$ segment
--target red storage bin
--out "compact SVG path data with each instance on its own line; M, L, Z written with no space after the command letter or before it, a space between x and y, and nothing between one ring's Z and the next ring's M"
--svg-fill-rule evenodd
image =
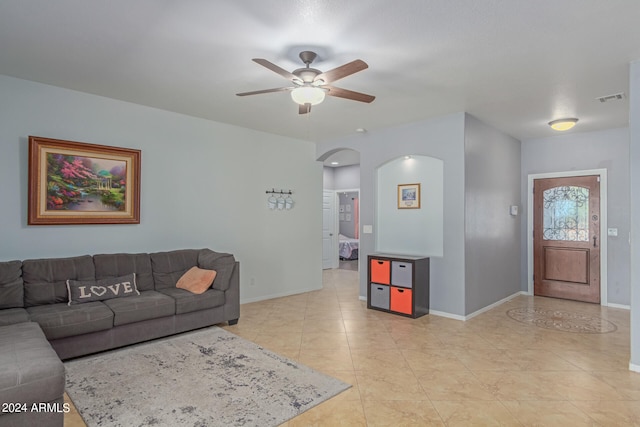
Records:
M390 292L390 310L400 313L411 315L413 314L412 305L412 290L404 288L391 287Z
M371 259L370 272L370 281L375 283L384 284L390 284L390 266L391 264L389 260Z

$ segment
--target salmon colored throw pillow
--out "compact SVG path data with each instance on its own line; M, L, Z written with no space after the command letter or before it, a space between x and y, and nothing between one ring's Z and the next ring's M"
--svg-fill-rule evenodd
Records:
M216 277L217 271L202 269L194 266L182 275L176 284L176 288L184 289L195 294L203 294L211 285Z

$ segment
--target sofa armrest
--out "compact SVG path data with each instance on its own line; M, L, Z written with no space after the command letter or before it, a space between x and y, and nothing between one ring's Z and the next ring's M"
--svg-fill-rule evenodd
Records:
M217 274L212 285L212 288L217 290L226 291L229 287L236 263L234 256L232 254L215 252L209 249L202 249L198 255L198 267L205 269L215 270Z
M240 288L239 279L240 267L239 262L235 261L233 271L229 283L229 287L225 292L224 317L228 320L230 325L237 323L240 316Z

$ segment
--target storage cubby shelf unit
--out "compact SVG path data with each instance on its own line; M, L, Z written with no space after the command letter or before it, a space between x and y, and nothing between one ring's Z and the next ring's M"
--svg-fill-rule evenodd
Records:
M367 307L373 309L409 317L416 318L429 313L429 258L419 256L388 254L375 253L368 256Z

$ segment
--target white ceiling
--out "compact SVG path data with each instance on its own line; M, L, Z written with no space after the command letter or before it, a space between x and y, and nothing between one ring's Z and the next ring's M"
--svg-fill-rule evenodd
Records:
M36 81L282 135L315 141L354 133L356 128L374 129L465 111L519 139L554 135L545 123L553 119L574 115L580 119L575 132L628 126L628 100L600 103L595 97L628 91L628 63L640 58L640 1L636 0L249 0L1 0L0 5L0 74ZM289 85L281 76L251 61L255 57L267 59L288 70L299 68L298 51L311 48L320 54L313 66L325 71L355 59L365 60L370 68L339 81L336 86L377 96L371 105L329 96L308 115L298 115L296 106L285 92L238 98L235 93Z

